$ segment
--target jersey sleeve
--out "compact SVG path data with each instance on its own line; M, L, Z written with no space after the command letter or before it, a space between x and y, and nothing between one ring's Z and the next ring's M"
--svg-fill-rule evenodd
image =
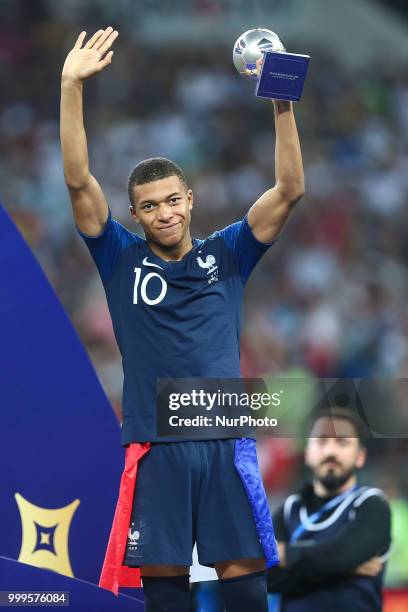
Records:
M232 253L236 264L239 270L241 278L245 285L254 267L265 252L273 245L275 241L269 244L263 243L257 240L248 222L247 215L241 221L234 223L219 231L217 233L223 240Z
M108 219L102 232L96 236L90 236L80 231L77 226L77 230L87 246L96 265L104 286L108 281L121 252L125 250L127 247L141 239L112 218L110 209Z

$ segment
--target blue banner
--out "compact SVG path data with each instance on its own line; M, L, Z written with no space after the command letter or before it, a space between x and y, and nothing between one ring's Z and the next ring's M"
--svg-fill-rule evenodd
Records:
M66 606L70 611L81 612L88 612L92 611L105 612L111 611L120 612L144 612L143 597L131 597L125 594L121 594L117 597L109 591L100 588L93 584L83 580L68 578L50 571L43 570L8 559L0 556L0 608L8 601L11 607L17 606L15 602L21 602L18 607L22 607L26 610L28 606L41 609L56 608L63 611ZM44 601L44 605L38 604ZM22 600L25 604L23 607Z
M5 210L0 206L0 452L1 465L0 476L0 555L63 574L98 583L113 518L125 453L120 447L120 428L110 404L100 385L89 359L59 301L34 256Z

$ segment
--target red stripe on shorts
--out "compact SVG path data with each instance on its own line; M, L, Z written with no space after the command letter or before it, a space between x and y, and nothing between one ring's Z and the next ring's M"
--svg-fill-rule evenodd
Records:
M150 450L150 443L132 443L126 448L125 461L125 467L121 479L119 495L109 540L99 583L100 587L110 590L117 596L120 587L141 587L140 568L132 568L122 565L125 553L133 503L139 460Z

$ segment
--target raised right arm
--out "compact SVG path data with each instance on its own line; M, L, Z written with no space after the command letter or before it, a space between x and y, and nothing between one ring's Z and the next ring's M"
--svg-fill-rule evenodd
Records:
M90 173L88 155L87 142L83 118L83 80L103 70L111 62L113 51L108 51L119 33L110 27L105 30L98 30L82 48L86 33L82 32L66 59L62 73L61 84L61 99L60 132L65 181L69 192L76 224L82 232L91 236L96 236L101 232L108 218L108 205L99 183Z

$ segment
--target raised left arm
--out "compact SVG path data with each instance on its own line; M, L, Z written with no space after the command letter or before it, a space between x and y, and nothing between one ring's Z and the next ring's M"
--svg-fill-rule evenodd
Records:
M261 242L270 243L279 235L295 205L305 193L304 176L300 144L293 109L293 103L284 101L274 100L275 128L276 134L275 157L275 186L267 191L253 204L248 214L248 221L256 238Z

